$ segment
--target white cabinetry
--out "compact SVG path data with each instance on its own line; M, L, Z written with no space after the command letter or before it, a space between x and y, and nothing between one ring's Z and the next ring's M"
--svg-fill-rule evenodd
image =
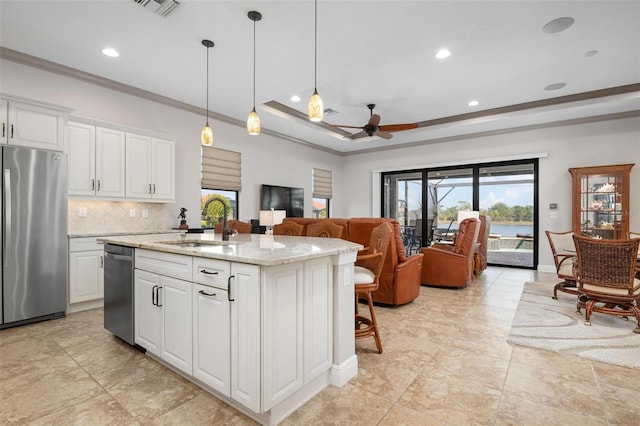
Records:
M194 284L193 289L193 376L215 390L230 398L231 387L230 382L230 368L231 364L230 353L230 304L227 290Z
M100 299L104 298L104 258L103 245L98 243L95 237L83 237L81 238L70 238L69 243L69 303L71 304Z
M74 122L68 122L68 153L69 157L68 190L69 195L76 195L120 198L125 196L125 133L121 131Z
M7 98L0 98L1 143L62 151L64 150L64 131L65 111L52 108L48 106L29 103Z
M135 134L127 133L126 138L126 196L130 198L154 199L156 200L171 201L175 200L175 145L172 141Z
M156 355L187 374L192 374L192 330L191 283L177 279L141 270L135 270L135 342L151 353Z

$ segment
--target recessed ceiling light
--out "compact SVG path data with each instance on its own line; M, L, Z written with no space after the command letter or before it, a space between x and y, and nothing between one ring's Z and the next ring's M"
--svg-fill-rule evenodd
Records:
M563 88L567 85L564 83L554 83L545 87L544 89L548 91L558 90Z
M599 52L596 50L591 50L586 52L585 53L585 57L590 57L595 55Z
M479 102L476 100L471 100L468 104L468 106L473 107L479 105Z
M294 96L291 96L290 100L293 102L299 102L301 100L300 96L296 95L292 95Z
M451 52L447 49L444 48L439 50L438 51L435 56L439 59L443 59L449 57L451 54Z
M114 48L106 47L107 48L103 48L101 52L106 56L111 57L119 57L119 53Z
M575 21L572 17L562 17L551 21L544 25L543 32L549 34L553 33L557 33L565 30L572 26Z

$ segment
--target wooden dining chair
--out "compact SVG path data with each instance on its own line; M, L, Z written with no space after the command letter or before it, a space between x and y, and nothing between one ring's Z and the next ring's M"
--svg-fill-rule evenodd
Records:
M234 230L238 233L243 234L250 234L252 230L252 226L251 223L240 221L241 220L230 219L228 222L228 227L230 230ZM222 233L223 224L221 223L216 224L214 229L215 233Z
M334 223L326 219L307 225L307 236L312 237L339 238L342 238L344 227L340 225Z
M274 225L273 230L273 235L296 236L301 236L304 230L304 226L299 224L292 221L288 221L280 224Z

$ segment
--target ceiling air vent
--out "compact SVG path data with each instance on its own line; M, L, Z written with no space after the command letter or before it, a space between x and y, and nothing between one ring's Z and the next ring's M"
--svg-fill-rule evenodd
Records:
M168 16L171 12L175 10L180 4L177 0L133 0L138 4L164 17Z

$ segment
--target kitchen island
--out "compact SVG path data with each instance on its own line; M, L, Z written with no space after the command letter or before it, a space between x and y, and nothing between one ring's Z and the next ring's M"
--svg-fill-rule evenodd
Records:
M239 234L224 242L213 234L115 236L100 238L102 242L135 248L135 342L150 355L262 424L277 424L329 385L342 386L357 374L353 321L354 310L353 267L360 245L338 239Z

